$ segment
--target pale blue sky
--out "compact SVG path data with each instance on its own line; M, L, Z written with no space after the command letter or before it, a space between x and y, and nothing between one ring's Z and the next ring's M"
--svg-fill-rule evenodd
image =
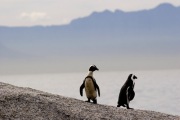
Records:
M113 11L117 9L119 9L125 11L133 11L145 9L150 9L155 7L161 3L170 3L174 5L175 6L180 6L180 0L0 0L0 26L22 26L43 25L57 25L66 24L70 22L73 19L81 17L87 16L93 12L94 11L102 11L107 9Z

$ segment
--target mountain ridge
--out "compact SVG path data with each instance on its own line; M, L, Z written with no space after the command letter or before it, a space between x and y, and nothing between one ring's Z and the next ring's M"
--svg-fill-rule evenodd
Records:
M93 12L90 14L86 16L73 19L69 24L59 25L43 25L27 26L5 26L1 25L0 28L24 28L39 27L45 28L50 27L61 27L70 25L73 21L75 21L79 19L81 19L94 15L105 13L109 13L113 14L118 13L133 13L147 11L159 9L166 10L164 9L170 10L170 8L173 8L180 9L180 6L174 6L173 4L169 3L162 3L154 7L149 9L145 9L132 11L124 11L120 9L118 9L114 10L114 12L107 9L100 12L94 11L96 12Z
M85 61L87 65L94 63L101 64L100 60L103 60L105 65L108 64L108 67L113 62L113 66L117 66L116 70L125 63L129 66L128 63L130 63L134 66L141 68L147 67L148 68L152 66L160 68L180 68L178 62L180 59L179 49L180 41L179 42L180 34L179 35L180 28L180 7L176 7L172 5L168 4L162 4L152 9L132 12L114 11L115 12L108 11L100 12L96 12L86 17L80 18L73 20L70 24L66 25L44 26L22 27L0 27L0 43L7 48L24 54L31 55L32 60L37 58L37 61L43 61L50 59L53 61L67 60L73 64L79 64ZM5 54L6 49L1 48L0 54ZM16 56L20 56L19 59L23 59L24 55L14 55ZM14 61L9 55L7 59ZM150 60L154 58L154 61ZM146 64L150 64L148 67Z

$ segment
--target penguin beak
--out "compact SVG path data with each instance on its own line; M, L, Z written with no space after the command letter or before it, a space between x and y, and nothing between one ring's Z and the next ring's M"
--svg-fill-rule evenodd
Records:
M100 71L98 70L100 69L96 68L97 71Z
M134 79L137 79L136 75L135 77L134 75Z

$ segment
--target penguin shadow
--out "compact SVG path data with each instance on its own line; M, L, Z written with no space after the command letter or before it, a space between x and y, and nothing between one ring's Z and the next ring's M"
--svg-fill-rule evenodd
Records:
M122 107L120 106L125 107L128 109L134 109L129 107L130 100L131 101L134 99L135 95L134 89L135 83L135 79L137 79L137 77L135 75L131 74L130 74L124 84L120 90L118 101L118 103L117 107Z

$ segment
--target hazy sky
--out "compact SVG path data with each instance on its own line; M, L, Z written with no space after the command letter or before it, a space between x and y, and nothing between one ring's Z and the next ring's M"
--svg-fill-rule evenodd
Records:
M22 26L43 25L55 25L66 24L70 22L73 19L80 17L86 16L90 14L94 11L102 11L106 9L113 11L117 9L119 9L125 11L130 11L153 8L161 3L170 3L174 5L175 6L180 6L180 0L0 0L0 26Z

